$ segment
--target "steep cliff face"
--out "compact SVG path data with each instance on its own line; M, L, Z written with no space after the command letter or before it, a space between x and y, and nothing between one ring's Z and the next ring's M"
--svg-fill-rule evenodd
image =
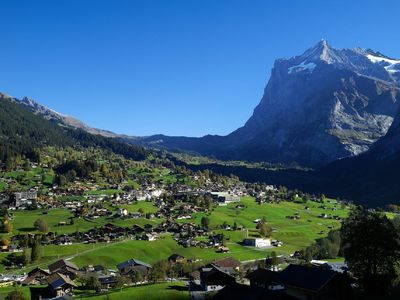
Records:
M296 162L306 165L319 166L339 158L356 155L369 149L370 145L387 132L397 111L399 90L397 80L384 66L371 60L367 51L362 49L350 50L337 50L329 46L324 40L303 54L289 59L281 59L276 61L263 97L252 116L244 126L231 134L230 139L239 141L235 151L245 159L253 159L287 163Z
M193 151L208 155L214 155L223 159L235 159L272 162L289 164L295 162L306 166L319 167L340 158L357 155L369 149L371 145L387 132L398 109L400 68L400 61L369 50L359 49L335 49L323 40L300 55L287 59L277 59L260 103L255 109L253 114L244 126L227 136L206 136L202 138L195 138L156 136L139 139L134 141L154 146Z
M374 206L383 206L391 203L399 204L400 194L400 186L397 181L400 175L400 112L395 118L391 126L386 135L373 144L369 150L357 156L338 160L314 172L314 178L323 178L326 182L319 188L332 195L336 195Z

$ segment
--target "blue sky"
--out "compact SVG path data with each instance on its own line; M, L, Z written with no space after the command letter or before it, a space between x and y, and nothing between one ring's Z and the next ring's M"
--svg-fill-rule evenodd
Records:
M17 97L28 96L60 112L77 117L92 126L132 135L146 135L160 133L171 135L200 136L206 134L226 134L244 124L261 98L275 59L299 54L323 38L336 48L360 46L374 49L393 57L400 57L400 1L346 1L342 0L328 1L259 1L185 0L97 1L33 1L2 0L0 4L0 27L1 47L0 90Z

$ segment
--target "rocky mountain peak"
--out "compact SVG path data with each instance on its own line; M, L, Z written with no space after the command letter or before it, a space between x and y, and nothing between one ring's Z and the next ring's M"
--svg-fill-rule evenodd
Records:
M326 40L322 40L302 54L288 59L280 59L275 63L271 76L260 103L256 108L252 116L243 127L231 134L231 139L235 137L241 141L243 153L249 153L249 158L259 156L269 161L289 163L296 162L306 165L317 166L342 157L356 155L365 151L379 138L386 134L399 108L399 86L386 66L376 62L380 60L390 63L390 69L396 62L382 56L375 56L365 50L337 49L329 45ZM253 152L257 147L257 152Z

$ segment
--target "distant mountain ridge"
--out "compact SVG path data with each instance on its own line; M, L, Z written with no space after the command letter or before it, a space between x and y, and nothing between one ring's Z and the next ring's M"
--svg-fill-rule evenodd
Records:
M21 101L13 97L0 93L0 163L4 163L20 156L37 159L37 149L48 146L71 147L96 147L119 154L124 155L125 157L137 160L143 160L150 152L142 147L130 145L118 138L107 137L97 134L92 134L86 131L85 128L79 128L62 123L62 115L55 112L35 102L25 100Z
M84 130L89 133L103 136L108 137L118 137L118 135L110 131L90 127L81 121L73 117L62 114L51 109L28 97L23 97L21 100L14 98L13 99L23 105L35 114L41 114L45 119L69 126L73 128L78 128Z
M357 49L334 49L325 40L321 41L300 55L287 59L276 60L260 103L255 109L253 114L244 126L226 136L205 136L201 138L171 137L160 135L134 139L133 142L155 147L197 152L204 155L213 155L222 159L233 159L257 161L265 161L288 164L294 162L305 166L320 167L337 159L356 155L368 150L373 143L386 134L399 108L400 82L400 61L371 50Z

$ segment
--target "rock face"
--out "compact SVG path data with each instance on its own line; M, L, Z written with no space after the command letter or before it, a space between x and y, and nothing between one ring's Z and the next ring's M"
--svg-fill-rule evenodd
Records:
M400 61L385 56L372 50L356 49L335 49L323 40L297 57L276 60L269 80L260 103L255 109L253 114L244 126L227 136L206 136L202 138L179 138L160 136L144 138L140 142L163 147L194 151L208 155L214 155L223 159L236 159L258 161L265 161L288 164L294 162L304 166L319 167L340 158L356 155L369 149L371 145L387 132L399 107Z
M338 50L329 46L326 41L322 41L303 54L289 59L280 59L276 61L262 100L246 124L230 135L241 141L238 147L239 153L246 159L253 157L267 161L288 163L295 162L306 165L319 166L342 157L356 155L369 149L370 145L387 132L398 109L398 99L399 91L396 73L389 72L379 61L384 58L362 49L350 50Z
M338 160L314 172L314 178L322 178L326 179L325 183L319 189L333 195L337 195L373 206L379 206L383 207L386 204L399 204L400 192L400 186L397 181L400 175L400 112L396 117L386 135L373 144L368 151L357 156L344 159Z

